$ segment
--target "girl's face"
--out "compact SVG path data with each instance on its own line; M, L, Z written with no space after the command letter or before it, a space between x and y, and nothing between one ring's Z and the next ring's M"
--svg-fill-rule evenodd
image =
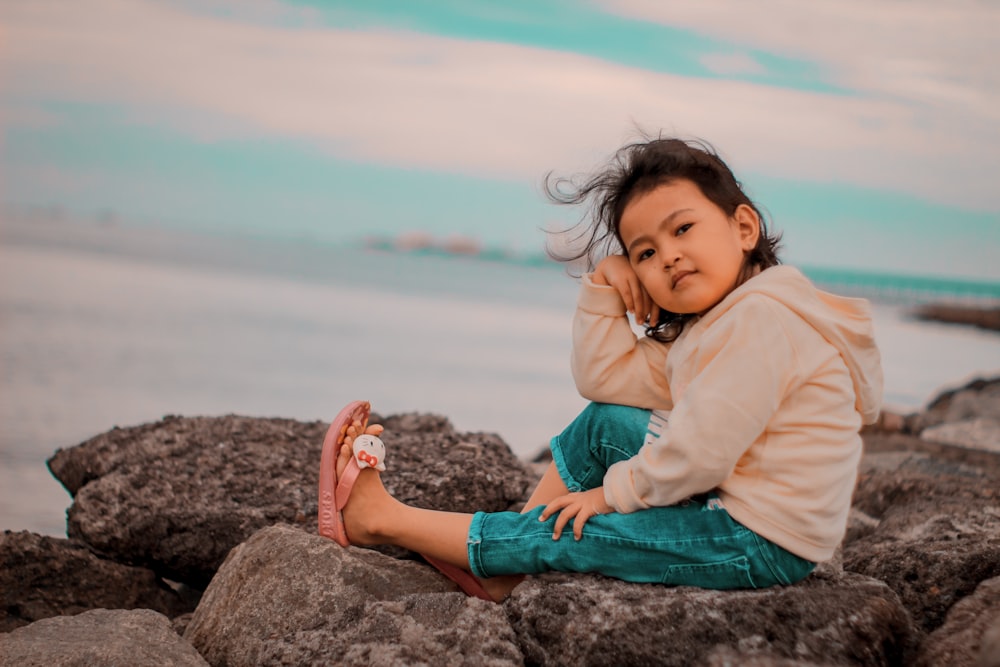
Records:
M697 185L686 179L667 183L636 197L625 207L620 220L619 231L628 259L640 282L651 298L661 309L680 314L702 314L714 306L735 288L746 254L754 248L760 233L760 220L751 207L741 204L731 217L705 196Z

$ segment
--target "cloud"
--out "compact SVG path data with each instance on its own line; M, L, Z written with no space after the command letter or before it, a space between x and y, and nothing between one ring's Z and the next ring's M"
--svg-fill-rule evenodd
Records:
M707 54L701 57L700 61L708 70L720 75L734 75L761 74L766 72L766 68L751 56L745 53L722 53L717 52Z
M328 28L277 3L258 0L252 5L257 16L282 15L278 25L244 22L144 0L96 0L84 4L34 0L29 3L7 3L0 11L7 32L5 97L19 101L73 101L122 107L129 122L168 127L206 142L268 136L294 139L345 159L534 181L544 172L586 170L631 135L634 126L708 138L730 157L736 171L888 188L947 203L1000 210L1000 196L992 180L1000 161L984 133L995 128L993 112L979 111L979 96L992 100L998 88L978 91L961 80L926 76L928 64L903 57L878 64L873 77L885 77L884 94L832 95L726 80L706 80L641 70L578 54L507 44L439 37L408 32ZM861 58L838 46L845 64L839 75L863 92L877 88L862 75ZM754 16L728 15L764 40L777 31L755 15L771 15L754 2ZM835 63L835 57L803 37L785 37L780 46ZM688 4L683 25L709 30L709 12ZM652 15L654 4L615 2L615 9ZM833 27L838 31L846 20L831 2L821 4ZM965 106L950 108L943 99L966 99ZM878 14L879 3L865 4L864 13ZM936 103L921 103L919 94L933 97ZM787 9L789 17L806 16L799 10Z
M944 3L934 0L813 0L806 3L793 0L760 0L751 4L737 0L603 0L602 5L609 12L690 30L732 43L823 64L833 83L881 99L894 99L913 104L915 108L944 111L995 127L1000 118L1000 71L996 66L996 36L1000 28L1000 4L967 0Z

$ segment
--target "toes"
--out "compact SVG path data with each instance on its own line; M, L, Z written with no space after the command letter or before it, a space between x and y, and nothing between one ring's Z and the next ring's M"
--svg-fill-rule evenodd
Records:
M341 448L338 454L336 466L338 477L343 473L347 466L353 453L350 445L345 443Z
M379 424L374 424L366 427L364 433L370 435L377 436L381 435L384 431L384 427Z

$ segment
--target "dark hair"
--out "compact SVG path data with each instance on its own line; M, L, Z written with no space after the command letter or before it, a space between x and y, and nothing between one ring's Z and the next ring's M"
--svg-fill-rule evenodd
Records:
M571 240L575 243L584 242L574 250L554 251L550 243L546 250L553 259L565 262L585 260L589 271L596 267L596 260L611 254L625 254L618 226L624 210L634 198L648 193L661 185L684 179L694 182L703 194L728 216L733 216L740 205L748 205L760 218L760 236L756 245L746 256L736 285L742 284L758 271L780 263L777 254L781 234L769 235L764 215L745 193L730 169L707 142L658 137L643 137L644 141L629 144L618 150L605 167L581 182L571 178L554 178L550 172L543 181L546 194L554 203L578 205L590 202L588 212L578 226L557 234L569 233L583 227ZM658 321L646 326L646 335L665 342L673 341L693 315L662 311Z

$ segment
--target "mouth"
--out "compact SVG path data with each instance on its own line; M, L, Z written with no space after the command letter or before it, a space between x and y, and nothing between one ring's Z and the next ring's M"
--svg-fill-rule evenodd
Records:
M672 275L671 280L671 287L676 288L678 284L688 276L694 273L694 271L686 271L682 270Z

